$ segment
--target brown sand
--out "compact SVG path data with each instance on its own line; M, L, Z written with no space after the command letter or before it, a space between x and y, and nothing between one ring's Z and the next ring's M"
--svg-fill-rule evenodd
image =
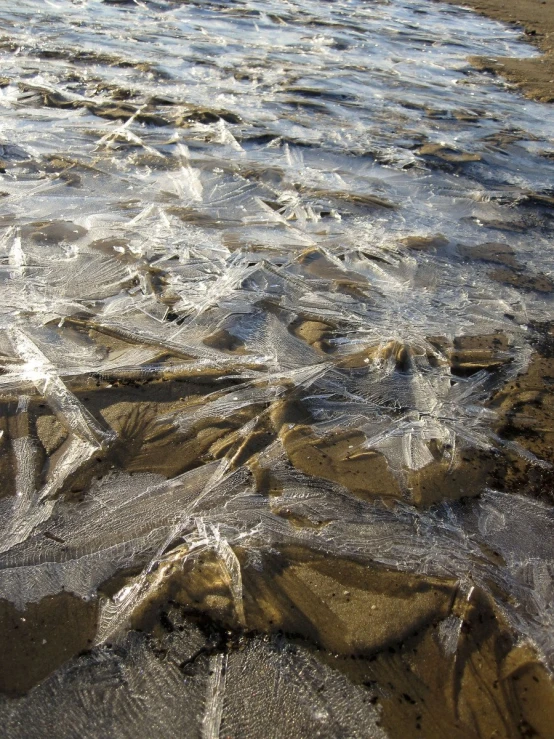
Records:
M535 59L473 57L471 61L481 69L491 71L502 75L521 89L526 96L542 102L554 102L554 0L465 0L461 2L454 0L443 0L451 4L467 6L482 14L494 19L523 26L526 40L536 45L544 53Z
M329 560L316 551L292 547L266 556L261 573L254 568L244 568L244 612L237 615L226 576L212 552L184 564L176 551L174 566L159 572L152 599L134 617L134 626L156 633L167 620L168 604L178 604L188 618L205 618L240 634L281 634L314 650L318 658L346 674L354 682L376 690L384 725L392 737L415 735L430 737L550 736L554 693L545 669L528 646L521 645L487 595L477 588L469 600L453 580L419 576L342 559ZM380 454L371 452L349 455L348 450L357 446L348 434L316 438L303 408L293 401L276 402L247 440L237 438L236 429L264 409L254 407L231 419L207 419L184 434L154 422L165 413L190 406L218 388L209 377L173 377L151 381L131 381L72 388L88 410L118 432L121 442L96 459L62 492L76 495L92 478L115 467L129 471L155 471L170 478L198 464L226 455L236 464L250 464L259 479L261 493L273 493L269 473L255 466L256 452L276 437L281 439L294 466L300 471L341 483L357 496L368 500L388 492L392 501L405 495ZM96 628L96 603L86 603L66 592L19 610L5 601L0 601L1 650L5 663L0 692L12 696L24 693L73 656L90 647ZM499 434L554 463L554 407L549 387L554 377L554 327L532 326L537 350L527 370L503 388L489 403L499 414ZM478 493L486 480L503 489L552 502L553 474L516 457L494 464L490 458L467 454L452 471L438 461L410 477L411 500L416 506ZM544 53L538 59L473 59L481 69L492 70L518 85L527 96L543 102L554 102L554 0L467 0L464 4L489 17L522 25L528 38ZM15 416L15 399L1 418L0 495L14 495L14 470L7 440L28 435L33 428L47 458L53 458L66 440L66 431L35 397L28 417ZM455 374L466 376L482 369L494 371L502 366L506 340L502 334L458 339L451 344L437 339ZM458 247L464 258L484 261L492 278L525 290L552 291L552 283L543 275L529 275L505 244L488 243L475 247ZM335 327L305 317L292 326L296 336L325 354ZM344 273L333 275L334 266L312 250L303 259L312 274L345 280ZM439 626L447 619L462 622L453 654L442 645ZM419 250L441 248L444 236L407 238L405 248ZM136 572L120 573L101 589L108 597ZM453 161L464 155L424 147L420 153ZM390 345L401 368L410 348ZM349 358L349 367L362 366L368 352ZM345 288L355 290L355 275L349 275ZM219 345L228 339L220 333L211 339ZM80 326L97 338L93 326ZM247 554L236 550L242 565ZM287 510L275 511L287 519ZM119 339L109 336L110 346Z
M382 723L391 737L421 736L430 739L483 739L491 737L550 737L549 716L554 708L554 695L550 678L529 645L520 645L489 597L479 589L472 590L470 598L455 580L414 575L340 558L333 559L304 547L290 546L264 556L262 569L243 567L244 600L242 613L237 613L225 574L215 553L207 552L182 564L178 555L159 578L154 597L135 613L133 627L157 634L174 606L182 610L184 618L205 618L236 634L284 635L293 643L311 649L319 660L344 673L354 683L364 685L382 712ZM445 621L461 623L454 650L446 649L441 636ZM248 553L237 548L236 553L243 566L247 563Z
M244 640L260 634L270 639L279 635L313 652L316 658L368 689L368 699L380 706L383 725L391 737L415 736L460 738L551 736L549 718L554 706L554 691L550 677L531 647L522 645L488 595L477 587L469 598L454 580L413 574L340 557L332 558L308 547L285 546L264 555L261 569L247 566L248 552L235 547L242 568L244 599L238 609L227 572L213 551L189 558L185 546L177 549L164 565L152 573L151 594L132 615L132 627L156 635L167 624L169 607L178 607L185 619L196 619ZM168 477L226 455L234 466L247 464L254 473L261 494L272 498L277 491L271 473L257 454L276 438L281 439L293 466L300 471L345 485L357 497L370 500L388 494L388 506L407 495L379 453L359 450L355 432L315 436L309 413L292 391L265 407L254 405L228 418L203 418L190 430L181 432L158 421L170 411L183 411L202 402L207 393L222 392L234 382L173 369L169 362L165 373L158 378L126 377L69 381L69 386L90 413L119 433L119 441L96 455L59 493L70 499L87 490L93 478L117 468L131 472L154 471ZM5 601L0 601L0 653L5 655L0 692L11 697L23 694L67 661L88 650L96 632L97 602L84 602L67 592L42 599L21 611ZM552 473L508 453L501 458L466 452L451 469L439 458L407 479L411 502L419 506L479 493L485 484L552 502ZM548 324L530 326L535 351L528 368L492 398L489 404L499 412L498 434L553 462L552 442L554 411L548 386L554 376L554 329ZM55 459L67 439L63 427L39 396L32 396L27 413L16 412L15 398L4 401L1 476L5 495L13 495L13 467L8 440L31 434L43 451L40 459ZM436 361L449 364L453 375L468 376L480 370L497 372L511 358L508 339L502 332L478 337L428 338L441 351ZM527 290L532 275L505 244L488 243L471 247L459 245L460 255L482 262L484 269L509 268L517 287ZM394 358L398 371L407 370L414 348L392 341L384 347L369 347L347 359L334 358L338 365L355 370L372 357ZM325 339L334 327L322 322L298 319L294 332L324 354L329 348ZM99 588L109 598L139 573L129 570L118 573ZM327 525L297 518L275 496L272 511L298 527ZM441 249L440 237L405 244L407 248ZM461 626L455 644L445 649L443 635L452 624ZM260 422L246 438L236 431L257 416ZM312 253L308 255L313 271L332 268ZM495 552L483 553L486 558L499 557ZM101 344L99 331L90 334ZM47 464L37 475L49 474Z

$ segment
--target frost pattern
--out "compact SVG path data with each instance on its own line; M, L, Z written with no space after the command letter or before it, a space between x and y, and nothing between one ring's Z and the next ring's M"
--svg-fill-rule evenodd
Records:
M181 638L183 645L173 645L164 662L156 653L154 644L137 635L129 636L117 651L101 647L84 660L71 662L56 678L49 679L23 699L12 701L5 717L5 729L14 737L38 737L48 733L67 739L96 736L105 731L115 738L135 737L153 730L160 736L218 737L223 732L248 739L263 735L274 739L289 734L327 738L341 736L383 739L386 735L378 725L378 712L364 699L365 691L360 688L354 689L345 678L319 663L305 649L293 653L281 644L254 639L245 650L228 654L219 651L212 657L193 655L187 663L185 680L177 664L182 651L198 636L189 630ZM72 715L71 723L65 720L64 714L69 709ZM49 705L48 711L41 711L40 705ZM195 719L204 712L199 726ZM157 686L156 692L148 689L153 684ZM22 729L23 716L27 728ZM146 699L147 711L142 705Z
M64 591L98 603L98 629L90 654L69 661L24 697L1 702L0 711L7 736L55 736L346 737L385 737L366 690L287 641L251 636L241 650L210 645L191 620L162 644L131 629L135 617L203 556L217 559L217 590L230 595L233 629L248 630L245 568L263 569L264 555L283 556L289 546L429 577L454 578L468 594L474 586L486 592L522 640L533 644L550 670L554 665L552 508L490 487L469 467L521 460L544 472L550 464L503 435L494 396L529 366L533 353L529 325L551 317L553 267L551 205L552 111L521 100L466 62L468 54L511 56L527 53L512 30L421 0L385 4L313 0L213 3L21 0L0 9L3 24L0 150L0 377L2 474L7 486L0 499L0 597L21 609ZM452 613L439 624L437 638L446 656L455 657L463 622ZM479 496L461 505L450 485Z

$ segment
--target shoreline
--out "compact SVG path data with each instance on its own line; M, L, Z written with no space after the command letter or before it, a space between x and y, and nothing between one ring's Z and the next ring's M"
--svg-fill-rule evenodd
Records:
M504 0L443 0L449 4L467 7L486 17L521 27L527 41L537 47L542 53L540 57L531 59L510 57L491 58L487 57L471 57L471 63L481 70L492 72L501 76L518 87L525 96L540 102L554 102L554 0L514 0L507 5Z

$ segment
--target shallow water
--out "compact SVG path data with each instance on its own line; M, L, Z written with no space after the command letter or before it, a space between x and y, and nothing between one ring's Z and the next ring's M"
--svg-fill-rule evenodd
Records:
M0 592L7 667L0 674L6 736L233 736L429 736L547 736L553 654L551 430L548 424L553 272L552 108L524 100L497 79L471 68L467 56L533 56L516 31L449 6L425 2L127 2L21 2L0 9L0 91L1 407Z

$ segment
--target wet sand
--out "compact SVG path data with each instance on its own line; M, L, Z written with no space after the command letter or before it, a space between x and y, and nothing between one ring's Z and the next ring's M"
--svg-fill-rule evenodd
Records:
M140 638L139 646L117 637L116 646L92 647L99 628L97 601L86 603L68 593L47 597L20 610L0 599L0 646L5 657L0 689L13 703L16 717L25 710L27 694L39 705L43 692L56 707L62 696L74 706L76 688L71 682L60 691L59 680L103 681L104 661L114 661L113 670L135 669L136 660L152 660L165 675L171 663L182 680L203 683L217 659L228 665L262 643L276 655L285 647L331 672L317 679L329 687L333 675L343 674L350 691L360 687L375 714L374 732L384 728L390 738L412 733L433 739L450 735L457 738L549 736L554 690L550 676L530 643L522 643L488 593L449 577L422 576L350 557L327 555L310 546L282 545L271 547L252 567L250 547L233 546L233 555L242 572L240 597L232 573L212 547L196 555L185 545L173 549L160 567L147 577L145 593L130 613L128 638ZM299 400L278 400L269 406L255 405L228 418L207 415L205 420L182 434L158 419L201 406L208 391L210 399L231 389L201 374L172 377L169 366L166 379L101 378L85 387L69 386L93 417L105 420L118 434L118 443L96 456L65 484L62 496L69 502L85 498L92 484L115 469L135 474L156 472L169 479L219 459L229 459L233 467L250 469L257 494L268 502L273 515L298 531L325 534L331 520L315 517L283 498L286 474L305 473L310 480L340 484L356 498L390 506L407 499L424 510L434 503L479 495L486 485L552 504L552 471L540 468L515 453L501 456L466 451L452 468L438 460L400 482L378 452L348 452L361 444L357 433L315 435L310 414ZM554 373L552 326L533 326L535 351L527 369L490 399L489 404L498 414L498 434L553 463L552 426L554 416L548 388ZM507 339L502 333L454 339L430 337L455 376L470 377L478 372L498 373L506 362ZM43 449L42 456L54 460L68 437L62 426L36 395L23 419L13 405L5 411L5 442L31 432ZM405 372L414 349L393 343L337 362L354 373L370 357L392 357L399 372ZM140 580L140 566L119 571L98 586L99 597L108 599ZM484 245L472 251L460 246L460 252L490 268L500 260L514 268L513 256ZM324 348L330 325L307 321L298 323L295 333ZM287 473L263 456L265 448L280 439L288 458ZM43 547L61 552L73 544L61 535L45 530ZM479 555L491 568L505 564L501 553L484 547ZM13 462L3 454L4 495L13 487ZM269 736L276 730L261 716L255 730ZM255 417L259 423L246 437L236 432ZM276 711L280 697L266 696L266 705ZM524 284L532 278L522 269ZM12 723L9 736L19 736ZM346 692L346 707L353 696Z
M554 102L554 3L550 0L467 0L462 3L451 0L444 1L456 5L464 5L488 17L522 27L525 33L525 40L537 46L543 54L537 59L523 59L504 57L499 58L475 57L471 60L481 69L500 74L520 88L526 96L542 102Z

